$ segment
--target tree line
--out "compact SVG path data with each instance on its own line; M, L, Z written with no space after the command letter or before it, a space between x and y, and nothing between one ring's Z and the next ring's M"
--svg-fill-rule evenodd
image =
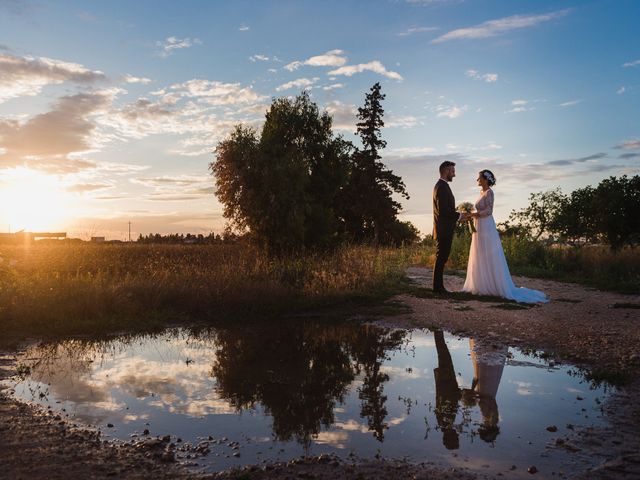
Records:
M273 100L260 131L244 125L237 125L228 137L218 143L210 170L215 179L217 198L222 203L229 230L248 235L254 240L277 252L308 248L328 248L347 242L382 244L398 244L418 240L418 231L410 222L402 222L397 217L402 205L393 197L410 198L402 180L382 163L380 152L387 144L381 137L381 130L384 126L381 87L377 82L366 95L364 105L358 109L356 131L362 146L357 146L332 131L332 117L326 111L321 113L306 91L293 98L277 98Z
M528 236L535 240L546 238L572 244L591 243L605 243L613 249L619 249L626 245L637 245L640 241L640 175L630 177L624 175L620 177L613 176L603 180L595 187L589 186L577 189L565 195L560 188L544 192L532 193L529 198L529 205L521 210L512 210L508 221L500 225L504 233Z

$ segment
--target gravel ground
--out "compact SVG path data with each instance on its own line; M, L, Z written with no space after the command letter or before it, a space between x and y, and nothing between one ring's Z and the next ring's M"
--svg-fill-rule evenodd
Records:
M611 397L603 409L610 426L577 431L571 443L599 460L600 464L596 469L576 473L577 478L627 479L640 478L640 369L640 310L627 307L640 303L640 298L593 290L577 285L516 277L516 284L545 291L552 298L549 304L515 310L512 304L496 301L460 300L453 297L423 298L403 294L394 300L411 308L412 313L386 318L380 322L397 327L439 327L464 335L489 338L522 348L544 349L559 361L569 361L603 375L624 376L632 381ZM202 476L175 462L171 442L160 439L149 439L134 445L102 441L97 432L75 427L56 415L12 400L5 392L0 391L0 478L15 479L117 478L136 479L150 478L269 479L305 478L326 479L463 479L486 478L459 470L437 468L432 463L410 464L400 460L384 459L377 461L353 462L325 456ZM16 351L0 355L0 380L14 373ZM418 286L430 287L430 269L412 268L407 273ZM458 276L445 276L448 290L459 290L464 282Z

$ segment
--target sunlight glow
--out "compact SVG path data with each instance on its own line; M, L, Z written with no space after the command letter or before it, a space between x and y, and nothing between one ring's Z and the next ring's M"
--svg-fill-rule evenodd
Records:
M21 230L30 231L45 231L59 229L64 221L70 217L71 196L64 190L56 176L48 175L25 168L21 167L3 171L0 177L0 218L2 230L9 229L13 232Z

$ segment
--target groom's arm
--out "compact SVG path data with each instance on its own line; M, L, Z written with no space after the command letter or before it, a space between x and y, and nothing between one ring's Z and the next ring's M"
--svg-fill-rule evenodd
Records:
M461 219L461 214L458 212L456 210L452 195L449 190L449 188L445 188L439 185L437 191L436 199L438 203L438 207L439 215L441 219L446 219L451 221L456 222Z

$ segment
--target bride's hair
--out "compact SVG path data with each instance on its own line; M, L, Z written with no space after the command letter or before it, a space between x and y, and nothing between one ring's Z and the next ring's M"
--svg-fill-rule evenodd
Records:
M480 175L481 175L488 181L489 185L490 186L494 186L496 183L496 178L494 174L489 170L485 169L485 170L480 171Z

